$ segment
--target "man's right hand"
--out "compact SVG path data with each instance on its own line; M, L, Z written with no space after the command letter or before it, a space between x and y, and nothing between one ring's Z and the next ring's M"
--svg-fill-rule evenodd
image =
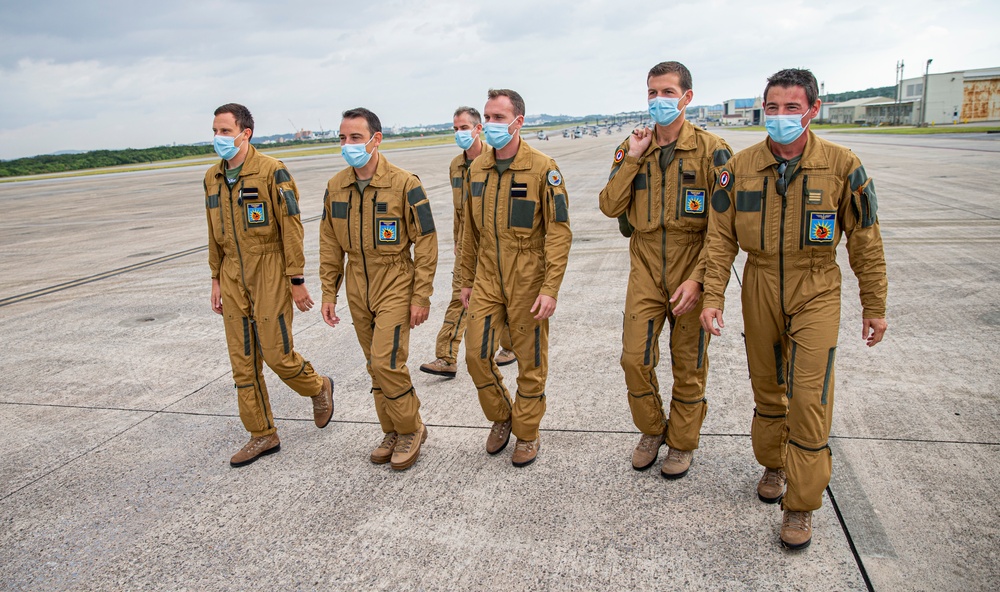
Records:
M211 297L211 307L214 312L221 315L222 313L222 309L221 286L218 278L212 278Z
M649 128L634 129L629 139L629 146L628 155L637 158L643 155L651 143L653 135L653 130Z
M723 311L716 308L704 308L700 316L700 322L704 331L712 335L717 336L721 336L721 329L724 328L723 315ZM717 322L717 328L715 324Z
M469 301L471 297L472 288L461 288L461 293L460 297L463 307L467 309L469 306Z
M335 327L340 322L340 318L336 314L335 308L336 308L335 303L323 303L321 310L324 321L331 327Z

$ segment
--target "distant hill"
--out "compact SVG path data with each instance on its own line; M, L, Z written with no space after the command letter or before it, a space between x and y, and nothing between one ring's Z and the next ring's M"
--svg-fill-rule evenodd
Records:
M885 97L896 97L896 86L883 86L885 87L870 88L858 91L851 91L839 93L830 93L822 97L823 103L832 103L845 101L858 98L864 98L884 96Z

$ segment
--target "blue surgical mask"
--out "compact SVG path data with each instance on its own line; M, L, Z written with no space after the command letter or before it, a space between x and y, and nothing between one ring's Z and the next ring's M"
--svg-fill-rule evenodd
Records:
M496 149L501 149L507 145L513 137L508 128L514 123L513 120L510 124L494 123L493 122L484 124L483 131L487 143Z
M801 120L803 116L796 114L790 114L788 115L767 115L765 123L766 130L771 140L779 144L786 145L792 143L800 137L805 130Z
M341 146L341 154L349 166L356 168L362 168L368 163L373 153L367 152L365 148L374 138L374 135L370 140L363 144L345 144Z
M666 126L675 121L681 112L678 106L679 102L678 98L657 97L648 100L648 108L650 116L656 123L662 126Z
M234 145L235 137L215 135L213 145L216 152L221 158L228 161L235 157L241 148Z
M471 130L457 130L455 133L455 143L463 150L467 150L473 146L475 138L472 134Z

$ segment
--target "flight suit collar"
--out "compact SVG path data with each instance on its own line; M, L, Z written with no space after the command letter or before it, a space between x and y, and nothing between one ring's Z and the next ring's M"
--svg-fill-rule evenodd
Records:
M810 129L806 131L808 137L806 145L798 165L798 169L809 169L828 168L829 162L825 148L819 138ZM753 163L754 169L759 172L776 165L778 161L769 148L769 139L765 139L754 148L755 153Z
M686 120L682 124L676 141L675 150L682 151L693 150L697 148L697 140L695 134L694 125ZM661 148L656 142L654 137L642 156L650 159L655 151Z
M240 176L247 176L258 173L260 168L259 159L257 151L252 144L248 148L248 152L240 171ZM215 178L218 178L224 175L227 165L225 160L220 159L213 169Z
M389 171L389 163L383 154L379 151L378 160L375 172L369 184L372 187L391 187L391 182ZM346 174L341 181L341 188L346 189L357 182L357 173L355 168L349 166Z
M530 170L532 167L531 149L523 137L520 137L520 144L512 162L508 170ZM480 156L476 161L483 160L477 165L480 170L487 170L496 167L495 147L485 146Z

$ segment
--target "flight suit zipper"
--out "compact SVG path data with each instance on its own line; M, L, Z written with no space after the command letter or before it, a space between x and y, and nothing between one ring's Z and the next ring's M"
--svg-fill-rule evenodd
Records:
M359 248L361 255L366 285L365 290L365 301L367 306L371 309L370 298L370 283L364 244L363 239L363 229L364 211L363 213L364 196L362 191L359 200Z
M349 248L352 248L353 239L352 241L350 220L351 216L351 203L353 195L353 189L349 194L348 200L347 223L347 228L348 240Z
M235 214L233 209L232 190L227 184L229 196L229 205L231 218L231 222L233 229L233 238L237 253L239 263L241 279L249 304L251 318L249 319L253 328L253 332L256 343L259 347L259 339L257 335L255 318L253 318L254 312L254 304L245 277L244 265L235 222ZM258 383L255 390L257 395L262 409L266 409L266 402L264 399L261 386ZM256 369L258 362L257 357L258 347L253 347L253 364ZM242 200L242 190L245 184L241 181L239 189L239 204L242 210L243 203ZM268 429L273 427L272 421L264 413ZM246 219L244 214L244 224L246 227ZM255 376L255 383L258 379Z
M493 223L496 248L497 265L497 269L501 293L505 303L509 302L508 301L504 285L502 268L501 251L499 237L499 230L497 222L498 211L498 207L500 188L502 184L502 175L498 173L498 180L494 203Z
M676 218L678 221L681 219L683 182L683 158L678 158L678 165L677 190L677 197L675 206L676 212Z
M808 175L804 175L803 180L801 213L800 236L799 249L804 250L805 246L804 242L806 234L808 231L807 208L807 202L809 194L808 189Z
M763 253L766 253L765 237L766 235L766 208L767 200L768 178L765 176L763 180L762 196L761 201L761 211L760 215L761 219L760 228L760 248Z
M372 198L372 227L373 245L373 249L377 251L379 239L379 230L377 220L377 207L376 203L377 199L377 189Z
M666 206L665 198L667 178L666 172L664 169L661 173L661 195L660 199L661 207L661 219L660 223L661 241L661 284L668 301L670 298L670 293L667 284L667 229L665 219L665 214ZM668 303L667 309L669 314L668 317L672 318L672 314Z
M785 195L781 195L781 210L779 230L779 280L780 298L782 313L787 316L785 309L785 295L784 272L784 250L785 228L787 200L788 186L786 185Z
M651 193L649 180L651 180L651 164L647 161L646 165L647 190L646 188L647 196L647 223L651 223L651 214L652 202ZM663 184L663 180L661 177L661 187Z

